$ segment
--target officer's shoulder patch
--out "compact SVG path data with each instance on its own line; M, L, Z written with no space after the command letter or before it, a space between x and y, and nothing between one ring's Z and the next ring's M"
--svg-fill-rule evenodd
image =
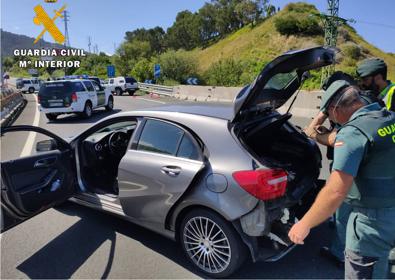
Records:
M343 146L344 144L344 142L342 141L339 141L335 142L334 146L337 147Z

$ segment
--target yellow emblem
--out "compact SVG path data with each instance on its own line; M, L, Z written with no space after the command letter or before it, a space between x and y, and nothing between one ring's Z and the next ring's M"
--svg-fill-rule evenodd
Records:
M61 9L53 11L55 12L55 16L51 19L41 5L37 5L34 9L35 13L36 13L36 17L34 17L33 22L37 25L43 24L44 28L44 29L39 35L34 42L35 45L45 33L47 30L53 38L57 43L62 44L64 43L65 39L64 35L63 35L55 24L55 20L59 17L63 18L62 13L65 10L66 6L65 4Z

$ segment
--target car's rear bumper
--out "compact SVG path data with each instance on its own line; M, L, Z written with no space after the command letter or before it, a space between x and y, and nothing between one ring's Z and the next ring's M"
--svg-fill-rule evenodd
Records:
M72 104L71 106L67 107L48 108L45 108L40 105L39 108L40 112L47 113L64 113L62 114L73 113L81 112L83 111L83 107L82 110L79 106Z

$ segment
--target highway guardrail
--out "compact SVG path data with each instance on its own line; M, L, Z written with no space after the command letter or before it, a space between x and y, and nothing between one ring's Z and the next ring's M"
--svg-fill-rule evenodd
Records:
M139 90L144 91L150 93L154 93L159 95L172 96L173 96L174 92L174 87L170 86L166 86L153 84L142 83L138 83L138 86Z

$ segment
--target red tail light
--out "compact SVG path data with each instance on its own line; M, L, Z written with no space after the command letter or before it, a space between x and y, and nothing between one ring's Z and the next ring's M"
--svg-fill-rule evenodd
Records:
M72 102L77 102L78 100L78 99L77 95L74 91L71 96L71 97Z
M39 95L37 95L37 103L40 104L41 99Z
M233 173L233 177L238 183L242 188L252 195L261 200L268 200L277 198L282 196L285 194L287 183L287 174L284 170L278 169L269 169L265 170L238 171Z

